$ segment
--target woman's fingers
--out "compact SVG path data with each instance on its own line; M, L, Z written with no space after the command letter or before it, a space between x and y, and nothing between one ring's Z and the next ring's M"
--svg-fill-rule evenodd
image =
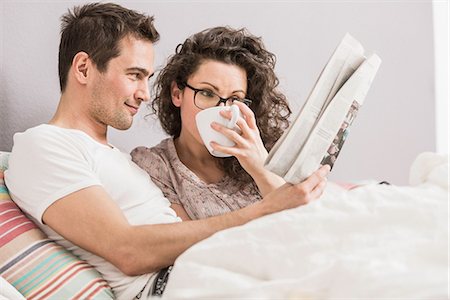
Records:
M257 129L256 121L255 116L252 110L245 104L241 102L237 101L236 100L233 104L237 105L239 108L246 122L251 129Z
M216 122L212 122L214 123L211 123L211 127L215 130L224 135L229 139L233 141L237 144L239 145L243 145L246 144L245 138L238 133L234 130L230 129L223 125Z
M239 107L240 111L242 115L242 118L238 118L238 120L243 119L246 126L247 126L253 130L258 130L254 113L253 112L247 105L241 102L237 101L236 100L233 104ZM229 110L225 110L220 112L220 115L229 120L231 120L232 116L232 112Z
M323 187L321 190L321 184L325 185L325 184L327 180L326 176L328 175L330 171L330 167L327 165L325 165L321 167L310 176L302 182L294 186L296 186L301 187L303 190L313 194L314 193L320 195L323 191Z
M211 123L211 127L235 143L235 145L231 147L221 145L213 141L210 144L214 150L231 155L236 157L243 168L251 175L259 173L263 167L264 161L268 154L260 135L259 130L256 125L255 117L251 109L244 104L235 102L240 109L242 117L237 118L236 126L240 129L240 133L236 131L216 122ZM221 116L229 120L232 118L232 111L220 111Z
M213 141L211 141L210 144L214 150L220 152L231 155L231 156L238 157L240 156L240 151L238 148L232 147L223 146Z

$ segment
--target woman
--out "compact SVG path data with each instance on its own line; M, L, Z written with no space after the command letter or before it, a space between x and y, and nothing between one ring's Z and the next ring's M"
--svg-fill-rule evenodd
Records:
M260 38L251 35L244 29L237 30L226 27L215 27L195 34L179 45L156 80L156 97L152 103L152 108L158 116L163 128L171 137L153 148L139 147L132 151L133 160L147 172L171 202L174 209L183 220L203 218L225 213L240 208L257 201L285 182L281 178L263 168L263 164L268 151L288 126L288 117L291 112L286 101L286 97L276 89L279 82L274 72L275 56L266 50ZM235 147L224 147L216 143L211 143L214 150L232 155L228 158L216 158L210 154L201 139L195 122L195 115L203 109L231 103L238 105L243 116L237 123L242 133L239 134L218 124L210 125L236 143ZM223 117L231 117L224 112Z

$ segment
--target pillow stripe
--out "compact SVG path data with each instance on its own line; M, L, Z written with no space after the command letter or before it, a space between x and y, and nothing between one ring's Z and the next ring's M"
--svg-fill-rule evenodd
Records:
M82 295L79 297L74 299L94 299L97 295L99 299L100 298L105 297L101 295L102 293L104 294L105 289L104 285L106 284L104 283L96 283L96 284L93 288L93 290L88 294ZM113 297L114 299L114 295L111 293L106 296Z
M5 216L0 217L0 221L4 221L0 224L0 232L4 232L0 237L4 237L11 232L17 228L18 228L23 225L29 224L33 223L23 215L18 214L16 211L11 210L4 215ZM9 216L9 219L5 219L8 218ZM4 219L5 221L2 220ZM24 232L19 232L22 233Z
M54 294L68 281L78 274L85 270L89 269L89 266L84 263L80 262L77 262L77 263L70 267L70 269L67 269L65 273L61 274L60 278L60 282L53 281L52 284L53 287L47 289L48 291L43 295L38 295L32 297L38 297L38 299L45 298L46 298ZM41 292L45 292L45 289L44 291ZM55 285L56 282L57 284Z
M41 284L49 278L52 278L52 276L63 268L72 258L63 252L52 254L49 258L48 258L39 264L31 271L21 278L17 283L12 283L15 285L20 286L20 283L28 280L28 283L24 283L21 288L26 294L30 290L35 288Z
M36 225L27 218L23 214L15 204L11 201L6 201L8 202L0 203L0 211L3 211L0 215L0 247L6 244L18 236L31 229L36 228Z
M20 224L21 219L26 221L27 221L25 217L22 214L22 216L15 213L14 210L10 210L4 213L3 216L5 216L6 221L5 221L2 223L0 223L0 228L2 228L2 227L6 230L10 229ZM0 216L0 221L2 221L2 219Z
M59 290L54 293L48 296L52 299L58 300L63 299L75 299L79 300L81 299L85 300L92 299L114 299L114 296L112 292L106 282L104 282L101 284L96 283L96 287L94 291L94 292L89 295L74 296L69 298L65 298L61 297L61 290ZM78 291L84 287L82 286L76 286L78 285L73 286L72 283L70 287L73 293L73 294L77 294ZM39 300L44 298L37 297L39 298L31 298Z
M2 274L5 278L13 275L21 269L19 267L25 267L20 265L21 261L25 264L33 262L34 261L28 261L22 260L28 256L28 255L32 254L36 257L33 260L37 259L41 256L41 252L47 252L49 249L46 245L53 242L50 240L44 240L33 245L27 249L22 253L13 259L0 269L0 274ZM10 274L6 271L9 269L14 266L18 267L16 270L12 270L13 272L14 273ZM34 253L32 252L38 251L40 252Z
M35 291L30 297L31 298L35 297L39 298L44 298L48 297L58 291L58 289L62 286L74 276L78 274L81 270L89 268L85 263L79 261L74 263L70 266L61 272L50 282Z
M0 237L0 247L4 245L12 240L18 236L31 229L32 229L36 228L34 224L30 222L26 222L19 225L13 228L8 232L7 232Z
M97 279L95 279L84 289L80 291L77 295L74 296L75 299L89 299L93 297L103 286L104 284L101 280Z
M8 191L6 187L7 186L2 186L4 185L0 186L0 194L4 194L8 193ZM6 194L5 197L6 199ZM9 200L9 195L8 198ZM0 199L2 199L1 197Z

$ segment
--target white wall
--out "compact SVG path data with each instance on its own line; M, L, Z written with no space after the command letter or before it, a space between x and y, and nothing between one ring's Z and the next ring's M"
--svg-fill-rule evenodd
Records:
M435 109L436 113L436 150L440 153L449 153L449 68L449 0L439 0L437 1L433 1L433 14L434 36L435 60L435 79L436 105Z
M277 54L278 61L276 70L281 82L281 87L290 100L294 111L298 111L313 85L320 71L342 36L348 31L363 43L367 49L375 50L383 60L382 65L357 119L354 124L349 138L331 176L335 180L377 179L390 181L397 184L406 184L409 166L416 155L423 151L435 151L435 117L432 2L428 1L373 1L314 2L224 1L118 1L123 5L155 15L157 27L162 37L156 48L156 66L162 66L166 57L174 52L175 46L189 35L207 27L219 25L230 25L236 27L246 27L255 34L263 37L268 49ZM13 133L49 120L58 102L57 54L59 39L59 18L69 7L82 1L2 1L0 8L0 150L11 150ZM159 128L159 124L152 119L144 120L144 109L137 117L131 130L124 132L110 131L110 139L115 145L127 151L138 145L154 145L164 136Z

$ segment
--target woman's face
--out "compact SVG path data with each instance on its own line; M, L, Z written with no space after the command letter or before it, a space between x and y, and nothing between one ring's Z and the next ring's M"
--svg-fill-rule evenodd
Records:
M236 97L245 98L247 90L247 75L245 70L238 66L213 60L204 60L195 73L192 74L187 80L187 84L196 89L206 90L214 93L223 98ZM180 108L182 125L181 129L180 138L183 142L203 144L196 125L195 115L202 110L194 104L194 90L187 87L180 91L175 84L172 90L172 101L174 105Z

